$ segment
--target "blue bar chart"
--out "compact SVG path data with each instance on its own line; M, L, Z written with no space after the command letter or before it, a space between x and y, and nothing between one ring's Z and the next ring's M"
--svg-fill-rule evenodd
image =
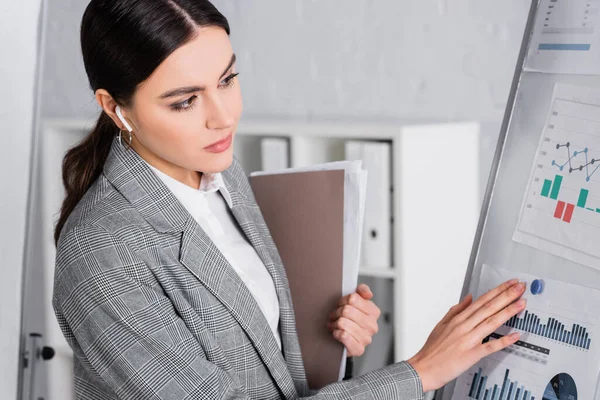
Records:
M583 349L589 350L591 345L591 338L586 328L576 323L572 324L571 329L567 330L565 324L554 318L550 317L546 323L542 324L540 319L536 314L526 311L522 317L514 316L505 323L506 326L541 336Z
M523 385L519 386L518 381L512 381L509 378L510 369L505 369L504 378L501 385L488 383L488 376L483 374L482 368L479 368L477 372L474 375L468 395L469 399L484 400L503 400L507 399L516 400L535 400L530 391Z
M483 338L480 343L488 354L458 377L453 388L451 400L590 400L598 397L598 367L600 363L600 346L595 345L596 333L600 323L600 290L577 285L544 277L541 287L535 283L541 277L483 264L481 268L481 273L475 295L479 298L509 279L519 279L528 289L523 297L527 302L527 307ZM511 340L508 346L503 345L504 339L515 333L519 334L518 338ZM580 191L572 191L575 197Z

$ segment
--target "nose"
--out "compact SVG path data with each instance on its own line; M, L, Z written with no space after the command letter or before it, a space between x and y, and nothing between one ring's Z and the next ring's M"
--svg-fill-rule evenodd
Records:
M220 129L229 129L235 125L235 118L229 111L226 103L223 98L217 94L210 94L205 97L206 124L206 128L211 130Z

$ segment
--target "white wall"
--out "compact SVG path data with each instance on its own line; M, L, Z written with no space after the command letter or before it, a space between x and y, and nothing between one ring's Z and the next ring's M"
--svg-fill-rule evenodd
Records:
M313 118L394 119L417 118L431 120L499 120L503 113L529 7L530 0L212 0L229 20L232 30L231 38L237 55L245 102L245 115L249 117L272 116L305 119ZM78 29L87 0L53 0L49 6L48 42L44 83L44 96L54 101L43 102L44 117L75 117L92 116L96 109L81 62Z
M2 92L0 99L0 116L3 144L0 148L0 259L2 275L0 282L0 361L0 392L3 399L16 399L18 370L21 312L21 293L26 220L27 198L29 187L30 161L33 133L35 80L37 64L38 24L41 7L40 0L0 1L0 46L3 56L0 66L0 85Z
M227 16L232 27L232 40L240 61L240 77L247 99L245 110L250 115L273 114L303 118L327 116L353 118L405 118L467 120L497 119L503 113L530 3L526 0L265 0L258 1L213 0L214 4Z
M244 117L251 119L264 117L301 120L321 119L401 122L416 119L420 122L478 121L482 124L480 184L485 187L531 0L212 0L228 19L232 29L231 38L237 55L244 100ZM79 44L79 25L87 0L53 0L49 5L42 110L43 118L84 118L92 121L98 109L87 82L81 59Z

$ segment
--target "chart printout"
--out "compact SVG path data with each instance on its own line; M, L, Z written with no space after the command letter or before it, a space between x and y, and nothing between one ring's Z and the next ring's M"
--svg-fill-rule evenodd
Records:
M536 17L536 23L525 63L525 70L550 73L587 74L600 74L600 0L541 0Z
M516 241L573 261L595 268L600 269L600 158L600 89L557 84L554 91L549 112L542 133L521 207L519 219L513 238Z
M527 283L527 291L523 297L527 299L527 309L508 321L484 341L495 340L516 331L521 333L520 339L514 345L483 359L457 379L452 398L454 400L474 399L483 400L592 400L595 394L600 363L600 352L598 332L600 301L600 291L558 281L543 279L543 292L534 296L531 292L531 285L538 277L483 265L477 297L510 279L517 278Z

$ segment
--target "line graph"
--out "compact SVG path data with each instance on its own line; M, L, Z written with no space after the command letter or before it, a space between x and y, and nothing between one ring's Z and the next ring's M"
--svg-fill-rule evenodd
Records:
M570 173L577 171L583 171L585 167L586 177L586 182L589 182L591 178L600 167L600 159L591 158L593 159L589 160L588 156L589 149L587 147L582 150L578 151L576 150L571 153L570 146L570 142L563 144L557 144L555 149L559 150L564 147L567 151L567 161L562 164L558 164L556 160L552 160L552 166L557 166L561 172L567 165L569 166L568 171ZM585 163L575 167L574 168L571 161L582 154L585 156ZM599 162L595 168L590 172L589 167L591 164L592 166L597 163L595 162Z

